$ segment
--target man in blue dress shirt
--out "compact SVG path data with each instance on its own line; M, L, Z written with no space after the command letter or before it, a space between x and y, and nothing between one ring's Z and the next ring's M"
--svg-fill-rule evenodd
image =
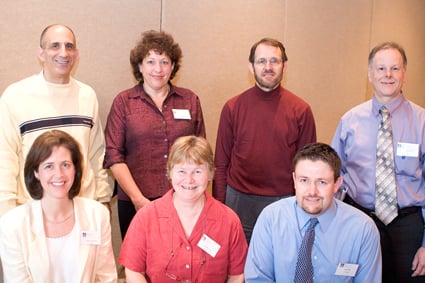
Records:
M342 174L344 181L341 188L347 191L345 201L362 210L373 218L380 232L383 263L383 283L398 282L402 283L411 282L425 282L425 248L423 210L425 203L425 109L407 100L401 90L406 78L407 61L405 52L399 44L392 42L385 42L373 48L369 55L369 61L368 76L374 90L373 98L353 108L344 114L337 128L331 145L338 153L342 161ZM375 215L375 184L377 135L381 117L379 110L384 106L389 111L392 133L394 167L398 216L386 225Z
M328 145L321 143L313 143L306 146L297 153L293 161L294 167L293 177L295 188L296 196L280 200L266 207L260 215L255 226L249 248L245 269L245 282L294 282L298 254L305 231L311 217L318 218L318 223L315 227L315 236L311 254L313 270L313 279L314 283L345 282L357 282L380 283L382 264L378 230L371 219L359 210L334 198L335 193L343 182L340 174L341 162L336 152Z

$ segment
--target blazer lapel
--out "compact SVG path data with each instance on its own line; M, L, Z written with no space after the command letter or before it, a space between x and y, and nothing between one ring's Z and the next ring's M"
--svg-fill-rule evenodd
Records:
M85 282L83 276L87 276L87 272L85 272L85 267L86 269L90 250L90 245L86 244L82 242L82 232L90 230L90 224L88 220L89 218L84 209L78 198L74 198L74 209L76 217L76 222L78 234L78 242L77 240L78 251L79 269L80 275L79 273L80 282Z
M50 270L50 263L47 246L45 233L44 228L43 218L41 206L41 202L37 200L38 201L32 201L30 214L33 220L31 226L31 233L29 241L30 248L29 246L28 264L31 268L31 273L34 279L34 282L44 282L42 283L50 282L49 276Z

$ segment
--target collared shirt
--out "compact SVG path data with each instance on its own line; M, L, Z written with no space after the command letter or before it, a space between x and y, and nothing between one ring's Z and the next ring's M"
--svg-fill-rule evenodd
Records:
M161 198L150 203L138 211L128 230L122 246L119 258L120 263L131 270L137 272L145 272L152 282L163 283L176 281L169 278L169 276L192 281L202 283L215 283L226 282L228 275L238 275L243 273L247 250L247 244L239 218L232 210L216 200L206 193L206 203L190 236L186 236L172 201L174 190L171 190ZM216 255L213 256L201 249L198 245L202 236L206 235L220 246Z
M109 114L105 131L106 151L104 167L108 168L117 163L126 163L137 185L145 197L150 198L160 197L168 191L170 187L168 177L166 173L166 165L170 147L178 137L187 135L206 136L202 111L199 98L191 91L187 89L171 86L170 92L164 101L162 111L157 108L152 100L143 89L141 84L122 92L115 97ZM124 191L118 185L118 199L123 200L130 200ZM179 117L172 110L180 111L191 116Z
M363 207L374 210L375 194L376 150L378 128L381 121L379 110L383 105L374 98L355 107L343 115L333 138L332 147L336 150L342 161L342 175L344 180L343 184L351 198ZM396 100L386 105L390 115L393 137L395 171L397 187L397 198L399 207L421 206L425 209L425 109L405 99L401 94ZM416 153L411 156L407 156L399 149L404 146L418 147Z
M376 283L381 282L381 272L382 266L379 233L373 221L362 212L336 199L325 213L317 217L319 222L315 228L315 238L312 250L312 261L314 272L314 283L343 282L365 282ZM257 220L250 243L245 269L245 282L293 282L294 278L298 252L305 232L308 226L311 216L305 212L297 205L295 196L274 202L264 209ZM338 264L358 264L358 269L354 277L335 275Z

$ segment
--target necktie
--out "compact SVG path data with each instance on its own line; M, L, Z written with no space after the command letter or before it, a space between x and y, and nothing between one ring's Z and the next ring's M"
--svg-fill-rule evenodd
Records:
M294 282L297 283L309 283L313 282L313 269L311 259L311 255L315 234L314 229L318 222L318 218L311 218L309 226L306 231L299 251L298 253L298 257L296 266Z
M391 124L388 110L384 106L379 110L382 116L382 120L378 132L377 144L376 163L376 178L375 201L375 215L387 226L397 215L397 204L396 189L394 167L393 145Z

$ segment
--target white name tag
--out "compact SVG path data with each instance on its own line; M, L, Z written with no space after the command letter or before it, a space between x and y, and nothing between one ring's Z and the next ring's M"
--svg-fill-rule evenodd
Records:
M418 157L419 155L419 144L405 143L400 142L398 143L397 144L397 149L396 154L397 156L408 157Z
M174 119L178 119L191 120L191 116L189 110L187 109L172 109L173 114L174 118Z
M204 233L197 245L199 247L210 255L210 256L215 257L217 253L221 246L205 234Z
M101 239L100 232L98 231L82 231L81 234L81 240L82 244L89 245L100 245L101 243Z
M336 270L335 275L344 276L348 276L353 277L355 276L359 266L358 264L343 263L339 263Z

